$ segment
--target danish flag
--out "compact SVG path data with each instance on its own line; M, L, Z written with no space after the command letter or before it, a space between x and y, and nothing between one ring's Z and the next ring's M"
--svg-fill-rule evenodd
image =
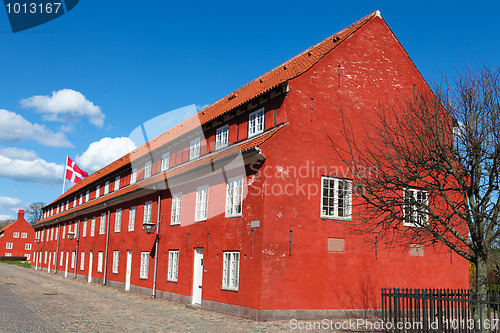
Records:
M68 156L67 159L66 169L65 178L73 182L74 184L80 181L85 177L89 177L88 173L80 169L72 159Z

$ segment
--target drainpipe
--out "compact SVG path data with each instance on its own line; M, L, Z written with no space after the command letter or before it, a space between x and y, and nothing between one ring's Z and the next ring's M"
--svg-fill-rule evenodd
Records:
M154 184L153 186L154 190L158 193L157 214L156 234L155 237L155 257L154 270L153 285L153 289L152 298L156 298L157 271L158 259L159 253L158 254L159 233L160 216L161 200L161 192L157 190L156 186Z
M78 220L77 225L76 240L76 246L75 261L74 274L74 278L78 277L77 276L78 262L79 239L80 221L81 220ZM76 218L78 216L76 212L74 213Z
M58 273L57 268L59 260L59 256L60 238L61 238L60 231L60 224L58 224L57 233L57 247L55 269L55 274L57 274Z
M106 225L106 244L105 253L104 270L103 285L106 285L107 279L107 267L108 255L109 239L110 229L109 231L110 215L110 209L106 203L107 202L103 202L104 206L107 208Z

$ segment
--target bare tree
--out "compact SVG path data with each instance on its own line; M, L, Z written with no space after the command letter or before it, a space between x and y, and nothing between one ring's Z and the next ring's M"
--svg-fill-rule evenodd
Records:
M5 220L1 220L0 223L0 230L2 229L13 222L15 221L11 219L7 219Z
M31 203L27 205L26 211L27 221L32 225L36 223L43 217L43 213L42 209L45 205L45 203L41 202L34 202L36 203Z
M476 292L481 298L487 294L487 265L489 250L498 238L500 231L498 227L500 208L499 183L500 165L500 70L483 67L478 69L465 68L451 83L445 82L433 90L424 89L401 101L387 103L380 107L378 119L364 122L363 130L354 127L339 103L343 119L343 123L340 129L348 143L344 145L332 142L344 162L353 165L353 170L376 170L376 172L354 172L353 177L360 196L352 202L360 211L361 220L351 227L359 232L376 234L378 240L388 243L397 238L400 244L429 244L440 242L456 253L474 264L476 268Z

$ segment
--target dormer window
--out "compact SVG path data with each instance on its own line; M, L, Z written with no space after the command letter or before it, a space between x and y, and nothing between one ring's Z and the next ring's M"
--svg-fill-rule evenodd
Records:
M250 113L249 117L248 128L248 137L251 137L259 134L263 132L264 130L264 108L262 108L254 112Z
M152 165L150 161L149 161L147 162L146 163L144 169L144 179L149 178L151 175L151 165Z
M216 133L215 150L220 149L227 146L228 144L228 124L217 129Z
M200 138L198 138L190 142L190 160L197 158L200 156L200 151L201 143Z

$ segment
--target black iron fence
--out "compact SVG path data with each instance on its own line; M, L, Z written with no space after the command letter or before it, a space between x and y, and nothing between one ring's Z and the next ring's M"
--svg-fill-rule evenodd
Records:
M500 332L500 301L499 294L489 295L484 299L480 299L469 290L412 289L382 288L382 312L384 327L384 331L389 332Z

